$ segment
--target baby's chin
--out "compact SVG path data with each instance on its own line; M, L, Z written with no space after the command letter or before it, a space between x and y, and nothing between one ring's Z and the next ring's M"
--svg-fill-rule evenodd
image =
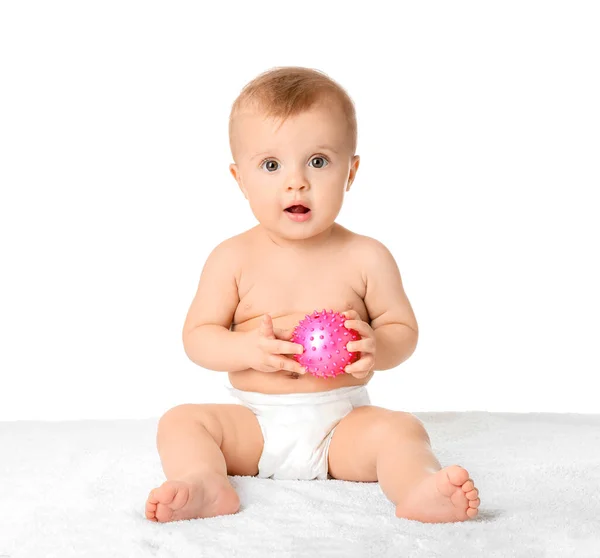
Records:
M330 235L335 222L327 223L308 222L302 223L288 223L284 222L275 227L264 227L283 240L296 241L307 240L312 239L316 241L321 237L324 239Z

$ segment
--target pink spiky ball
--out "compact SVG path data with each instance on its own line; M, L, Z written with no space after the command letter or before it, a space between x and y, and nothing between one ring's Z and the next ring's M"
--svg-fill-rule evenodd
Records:
M308 315L295 327L290 342L302 344L305 351L301 354L294 354L293 358L306 368L309 373L317 377L328 378L343 374L345 366L359 359L360 352L350 352L345 348L348 342L362 339L357 331L346 328L343 323L348 319L341 314L332 310L319 313L316 309L312 315Z

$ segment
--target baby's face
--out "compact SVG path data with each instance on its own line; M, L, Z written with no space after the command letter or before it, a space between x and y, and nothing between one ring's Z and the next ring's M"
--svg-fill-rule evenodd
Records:
M250 204L253 214L267 230L281 238L292 240L308 239L325 231L333 224L341 208L345 192L349 189L359 164L359 156L352 155L349 143L349 133L340 108L333 105L321 105L309 111L288 119L278 128L280 122L258 113L245 113L240 115L236 123L238 134L237 164L230 165L230 170ZM294 202L305 205L310 210L304 217L285 211Z

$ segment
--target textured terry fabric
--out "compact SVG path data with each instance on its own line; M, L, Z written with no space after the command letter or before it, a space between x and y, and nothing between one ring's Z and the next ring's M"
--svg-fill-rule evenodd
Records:
M599 558L600 549L600 415L556 414L518 414L475 412L431 413L415 412L429 433L435 453L443 465L464 464L481 492L480 514L475 520L452 524L426 524L394 517L395 506L387 500L377 484L334 480L288 481L235 476L229 478L241 501L240 511L234 515L161 524L144 519L144 505L150 490L165 481L156 447L157 419L138 420L50 422L0 422L0 555L12 558L200 558L262 558L369 557L452 558Z

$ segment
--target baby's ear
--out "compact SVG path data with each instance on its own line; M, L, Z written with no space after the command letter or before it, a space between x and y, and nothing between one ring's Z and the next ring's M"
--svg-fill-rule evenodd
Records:
M230 164L229 168L230 172L236 181L238 185L239 188L243 194L246 199L248 199L247 191L246 190L242 183L240 174L238 168L236 164Z

